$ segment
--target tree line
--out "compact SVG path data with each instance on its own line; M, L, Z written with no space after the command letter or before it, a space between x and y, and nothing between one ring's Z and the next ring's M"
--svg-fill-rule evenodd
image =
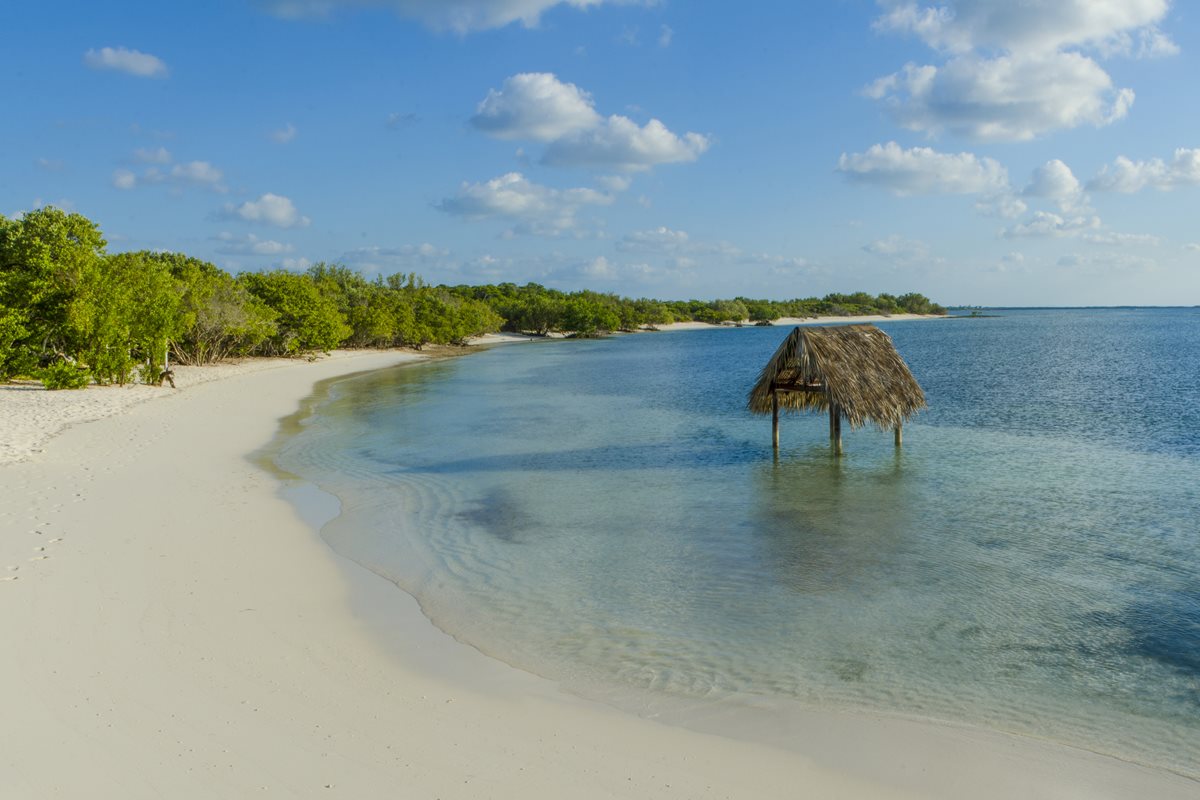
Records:
M872 296L866 293L780 301L750 299L670 301L626 298L592 291L563 292L538 285L429 286L413 273L370 279L342 265L319 263L300 273L278 270L231 274L210 263L179 253L143 251L109 254L99 226L82 215L48 207L9 220L0 214L0 381L20 377L39 378L48 388L75 388L90 384L158 383L167 363L206 364L241 356L295 356L342 347L422 347L428 344L462 344L472 337L499 330L544 334L566 332L584 336L682 321L770 320L778 317L878 313L943 313L944 309L918 294Z

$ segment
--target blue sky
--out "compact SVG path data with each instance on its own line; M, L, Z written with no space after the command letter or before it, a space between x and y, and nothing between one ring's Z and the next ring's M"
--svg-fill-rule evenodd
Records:
M101 223L111 250L182 250L238 272L337 260L370 274L414 271L437 283L526 282L670 298L746 295L783 298L839 291L921 291L942 302L991 305L1200 304L1200 27L1186 5L1165 0L838 0L824 3L595 0L265 0L256 3L24 3L5 12L6 46L0 54L9 89L0 135L0 212L11 216L47 203L78 211Z

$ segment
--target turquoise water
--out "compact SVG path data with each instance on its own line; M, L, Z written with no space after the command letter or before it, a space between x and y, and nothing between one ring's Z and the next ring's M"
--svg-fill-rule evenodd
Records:
M825 417L784 416L779 459L771 453L769 420L744 411L746 393L787 328L719 329L507 346L457 359L363 375L330 385L299 433L282 442L278 463L341 498L344 512L322 532L333 547L411 591L438 627L500 659L559 681L569 689L647 714L673 703L701 715L712 706L776 713L788 708L848 709L949 721L1035 735L1200 777L1200 309L1004 311L996 318L884 324L927 392L931 408L905 430L905 447L896 452L890 434L869 429L845 434L846 456L830 458Z

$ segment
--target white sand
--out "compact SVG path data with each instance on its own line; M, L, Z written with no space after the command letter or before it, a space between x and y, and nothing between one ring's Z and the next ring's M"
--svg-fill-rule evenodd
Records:
M407 354L372 354L240 371L66 430L22 462L0 467L0 798L463 798L850 797L1195 798L1200 787L1191 781L1060 747L994 734L891 720L814 715L795 732L803 754L665 726L564 695L547 682L497 663L441 634L424 619L410 597L367 571L336 557L279 493L278 481L245 458L272 438L280 418L293 411L317 380L413 358ZM10 397L0 394L0 440L10 441ZM50 403L56 393L27 393Z

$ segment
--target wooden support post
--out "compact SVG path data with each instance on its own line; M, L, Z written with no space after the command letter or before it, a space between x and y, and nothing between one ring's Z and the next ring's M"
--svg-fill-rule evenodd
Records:
M841 427L841 418L840 409L836 403L830 402L830 434L831 448L834 455L842 455Z
M895 428L895 433L894 437L895 441L895 447L900 448L902 445L903 436L902 433L902 425L898 424Z
M771 394L772 402L772 426L773 446L774 450L778 451L780 442L779 435L779 404L777 392L773 389Z

